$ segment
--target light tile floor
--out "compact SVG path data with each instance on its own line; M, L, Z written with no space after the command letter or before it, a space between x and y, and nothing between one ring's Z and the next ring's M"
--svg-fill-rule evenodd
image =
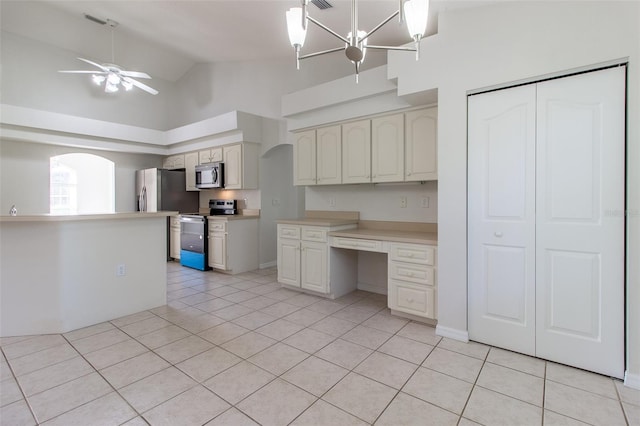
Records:
M209 425L444 425L640 425L640 392L623 386L621 381L476 343L466 344L436 336L433 328L390 315L384 296L358 291L334 301L283 289L277 283L274 268L233 276L194 270L168 263L168 305L60 335L2 338L0 368L0 424L5 425Z

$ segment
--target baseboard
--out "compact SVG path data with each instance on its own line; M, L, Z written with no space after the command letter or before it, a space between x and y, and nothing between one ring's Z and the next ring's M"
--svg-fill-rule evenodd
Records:
M273 261L269 262L263 263L259 265L259 269L265 269L278 266L277 265L277 261Z
M465 343L469 341L468 331L464 330L455 329L438 325L436 327L436 335L449 338L460 341L465 342Z
M640 390L640 374L633 374L626 371L624 381L624 385L630 388L636 389Z

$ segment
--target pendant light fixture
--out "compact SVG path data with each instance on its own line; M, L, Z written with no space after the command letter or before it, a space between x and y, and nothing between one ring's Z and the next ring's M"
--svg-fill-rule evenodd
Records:
M351 31L344 37L307 14L309 0L301 0L301 7L290 8L286 13L288 31L290 42L296 53L296 64L298 70L300 60L335 52L344 51L348 59L354 64L357 83L361 64L364 60L367 49L415 51L417 61L419 58L420 41L425 33L429 7L428 0L399 0L399 9L368 32L358 29L358 0L351 0ZM401 23L406 21L408 32L414 43L414 47L398 46L380 46L368 44L368 39L372 35L398 15ZM301 50L305 41L309 21L344 42L344 46L308 54L301 56Z

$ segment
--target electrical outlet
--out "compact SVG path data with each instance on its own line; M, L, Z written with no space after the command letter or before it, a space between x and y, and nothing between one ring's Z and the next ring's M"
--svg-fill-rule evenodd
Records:
M272 205L275 206L279 206L280 204L280 203L279 199L275 198L273 198L272 201Z
M423 197L421 200L421 207L424 208L428 208L429 206L429 201L430 201L429 197Z
M335 207L336 203L336 201L334 197L330 197L332 198L329 198L329 206L331 207Z
M116 276L125 276L126 274L126 269L125 264L118 264L116 268Z
M400 198L400 208L406 208L407 206L407 197L405 196L401 197Z

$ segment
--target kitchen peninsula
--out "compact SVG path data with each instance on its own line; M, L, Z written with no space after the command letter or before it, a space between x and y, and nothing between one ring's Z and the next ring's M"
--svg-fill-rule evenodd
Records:
M0 216L0 336L62 333L166 304L166 218L178 212L134 212L123 213L54 216L50 215Z

